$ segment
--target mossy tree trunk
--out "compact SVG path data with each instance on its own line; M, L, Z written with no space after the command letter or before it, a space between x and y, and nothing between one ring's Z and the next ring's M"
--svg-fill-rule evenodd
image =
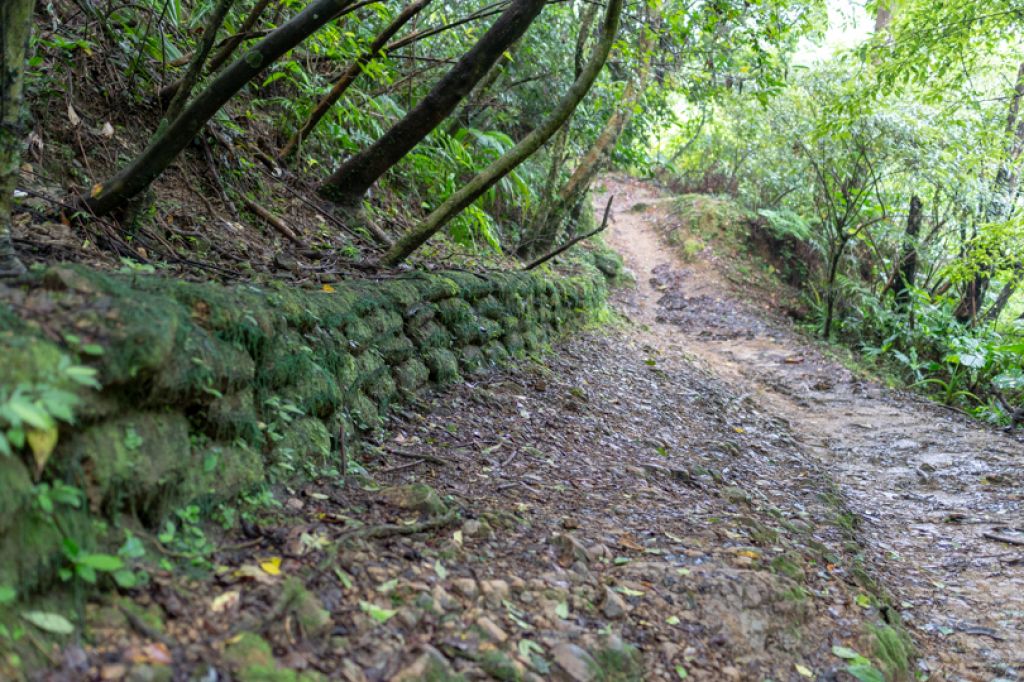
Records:
M279 152L278 159L287 159L310 134L319 122L341 97L362 72L365 66L382 55L388 41L404 26L429 4L432 0L417 0L404 8L381 32L374 40L366 51L349 66L336 81L330 92L321 99L305 121Z
M11 277L23 274L25 269L15 253L11 237L11 213L13 206L13 195L19 175L22 139L23 74L32 22L33 0L0 0L0 277Z
M514 0L489 29L435 85L427 95L377 141L345 162L320 187L320 194L327 199L346 207L357 207L365 192L387 171L405 156L452 113L458 105L490 70L503 53L521 37L546 4L546 0Z
M115 176L95 186L91 197L85 201L85 208L98 214L104 214L116 209L144 190L169 166L215 114L248 83L286 53L329 22L340 12L351 4L354 0L314 0L296 16L270 33L256 45L225 69L206 86L173 121L164 124L143 151Z
M551 197L538 215L519 248L520 257L530 257L549 251L558 239L560 229L566 216L571 213L574 219L579 214L580 204L594 179L607 161L634 113L639 99L645 90L651 67L651 53L655 32L645 31L640 44L640 56L644 61L639 70L628 80L620 98L598 136L579 162L570 177L555 196Z
M618 30L622 4L622 0L609 0L599 38L588 61L577 78L543 122L516 145L453 194L416 227L404 234L382 258L382 264L393 265L400 263L457 215L533 154L563 126L589 91L606 62Z

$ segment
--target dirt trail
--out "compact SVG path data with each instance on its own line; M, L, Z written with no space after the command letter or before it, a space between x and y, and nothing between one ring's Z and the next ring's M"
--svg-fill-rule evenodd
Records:
M928 404L860 382L784 325L722 283L711 260L684 265L659 241L656 226L668 217L667 204L639 183L609 182L619 197L611 237L639 277L639 286L618 291L612 305L648 326L620 324L575 335L539 361L480 375L397 412L373 445L354 453L367 474L342 482L335 474L273 489L277 500L255 501L198 565L166 555L144 586L86 606L87 636L60 652L47 652L52 670L33 679L411 682L418 680L499 680L593 682L688 679L700 682L850 682L835 646L860 651L900 682L926 670L934 681L1016 679L1022 656L1021 548L983 537L995 527L1020 527L1016 442ZM896 610L921 644L919 669L909 670L908 641Z
M861 380L796 332L755 295L738 291L704 258L685 264L665 244L658 228L673 222L668 205L651 187L629 180L610 180L608 190L618 196L610 240L637 275L638 289L629 306L634 316L649 326L656 338L677 338L715 374L747 394L768 413L785 419L799 440L837 482L852 511L863 520L857 532L887 586L896 593L904 622L929 642L943 676L973 680L1020 679L1024 669L1024 446L1016 439L932 403Z

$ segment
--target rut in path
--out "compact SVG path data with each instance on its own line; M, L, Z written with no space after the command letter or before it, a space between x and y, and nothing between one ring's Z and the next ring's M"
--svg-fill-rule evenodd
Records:
M859 379L795 333L770 309L726 282L708 262L683 263L666 249L659 232L678 220L653 189L635 182L610 180L608 190L619 197L610 239L636 273L639 287L631 311L660 335L682 335L684 348L705 362L713 373L749 395L769 413L784 418L801 441L839 485L852 510L865 521L858 532L886 584L899 598L904 621L929 643L946 677L976 680L1017 679L1024 674L1024 478L1024 448L1017 439L911 395L895 392ZM640 201L647 210L631 210Z

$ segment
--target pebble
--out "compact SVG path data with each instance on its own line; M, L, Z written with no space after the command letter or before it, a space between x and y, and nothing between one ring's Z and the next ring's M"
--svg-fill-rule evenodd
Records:
M555 645L551 652L553 661L560 671L573 682L591 682L595 677L595 672L598 668L597 663L587 651L576 645L566 642Z
M452 581L452 589L455 593L460 595L469 600L475 600L479 595L480 591L475 579L471 578L457 578Z
M602 611L606 618L613 620L621 618L624 616L628 608L627 604L620 595L607 586L605 589L604 602L602 607Z
M498 644L502 644L508 640L508 634L492 620L486 616L482 616L476 620L476 624L487 638Z

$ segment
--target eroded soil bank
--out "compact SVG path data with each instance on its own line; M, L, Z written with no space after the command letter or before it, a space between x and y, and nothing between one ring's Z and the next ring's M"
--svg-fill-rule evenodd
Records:
M671 219L650 189L633 183L609 182L619 198L611 238L630 262L640 286L618 292L615 307L633 320L579 335L539 363L457 384L390 420L388 436L361 461L382 490L364 478L324 479L279 492L280 506L269 506L216 541L212 571L189 571L187 557L164 557L174 569L153 567L151 584L108 602L85 605L90 631L80 642L52 652L49 679L428 680L850 680L848 656L856 650L890 679L909 679L919 670L945 680L1014 679L1021 652L1018 548L985 538L989 529L1015 526L1017 473L1010 466L1017 442L942 410L858 380L715 277L714 262L681 263L658 238L659 221ZM641 200L652 208L630 211Z

